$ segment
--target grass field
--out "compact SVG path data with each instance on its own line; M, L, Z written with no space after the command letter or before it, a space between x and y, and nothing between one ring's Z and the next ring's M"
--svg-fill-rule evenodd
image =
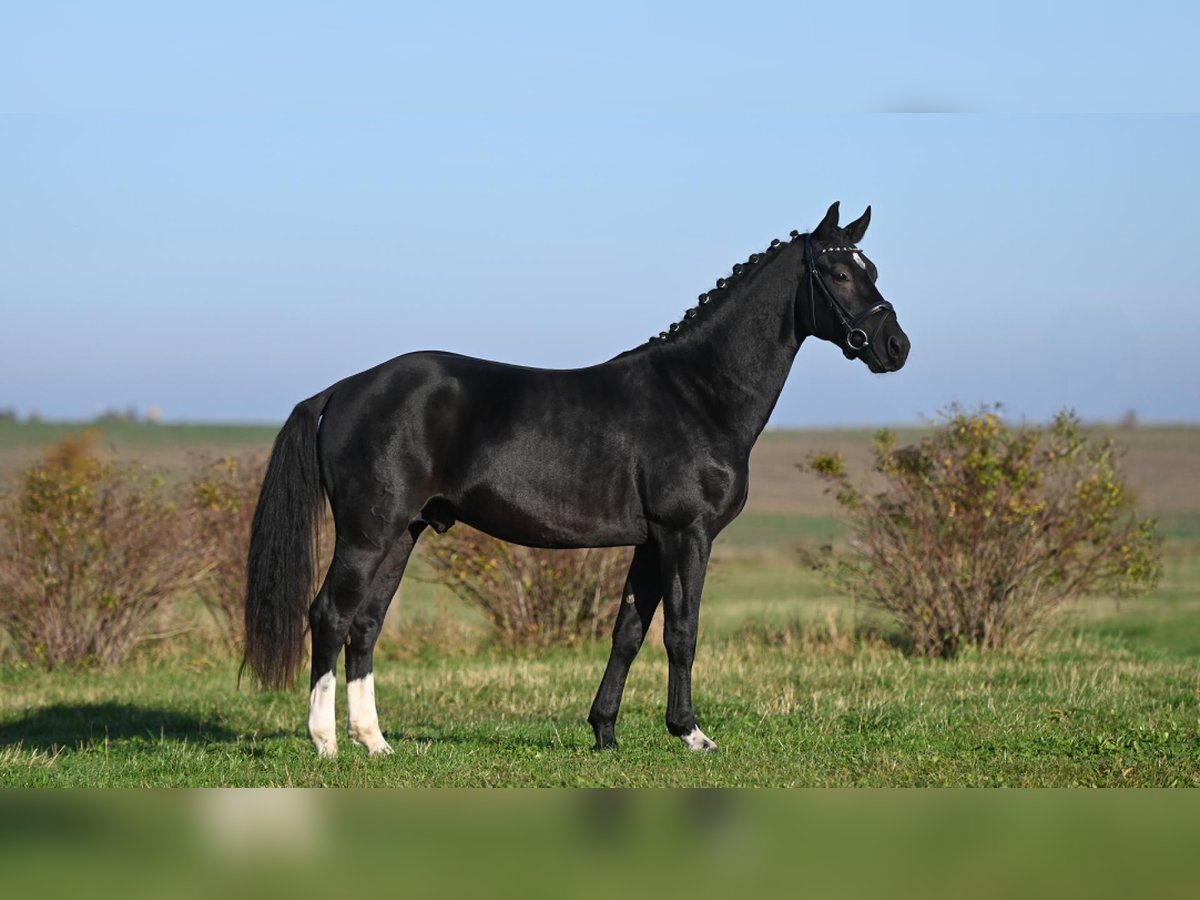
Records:
M695 676L697 710L702 724L724 751L715 757L690 755L664 728L666 665L662 649L650 642L632 670L618 731L619 752L595 754L584 718L603 668L607 647L587 646L530 657L489 647L481 618L428 578L419 560L397 600L377 658L377 691L383 728L397 753L373 760L344 739L338 760L317 760L304 733L307 690L266 694L237 683L237 664L199 613L181 599L180 619L193 627L184 635L144 645L119 671L37 673L4 658L0 666L0 783L9 786L267 785L510 786L557 785L1031 785L1200 785L1200 478L1200 429L1164 428L1112 433L1128 448L1127 470L1147 509L1162 517L1167 577L1147 599L1124 603L1086 597L1067 609L1052 634L1026 653L937 661L912 659L892 642L887 621L833 594L802 562L798 549L837 540L841 530L817 484L793 469L812 449L840 449L853 460L866 459L868 432L769 433L754 454L750 507L720 539L705 595ZM101 440L122 456L178 469L202 454L263 450L273 429L110 425ZM0 477L13 472L62 434L56 426L0 425Z

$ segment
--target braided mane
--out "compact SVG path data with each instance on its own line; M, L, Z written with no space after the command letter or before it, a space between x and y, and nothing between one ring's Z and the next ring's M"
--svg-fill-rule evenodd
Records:
M730 274L717 279L714 288L699 295L697 304L686 310L682 318L670 325L668 329L651 337L643 344L619 355L623 356L647 346L668 343L692 320L704 315L707 308L715 302L727 298L733 289L739 285L753 267L779 251L786 243L778 239L774 239L765 250L759 253L752 253L744 263L735 264ZM793 230L790 234L790 243L802 237L799 231Z

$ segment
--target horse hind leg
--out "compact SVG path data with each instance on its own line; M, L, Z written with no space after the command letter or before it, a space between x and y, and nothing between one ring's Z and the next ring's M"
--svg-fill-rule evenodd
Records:
M395 548L393 538L377 543L370 541L354 543L339 536L333 558L323 585L309 611L312 647L312 674L308 721L308 731L320 757L333 757L337 752L335 704L337 659L347 640L353 620L369 597L375 578Z
M352 620L346 647L346 671L348 698L348 734L351 740L364 746L370 755L391 754L392 749L383 736L379 723L375 700L373 673L373 652L391 602L398 588L416 541L425 526L423 522L416 522L410 526L391 550L376 574L364 602Z

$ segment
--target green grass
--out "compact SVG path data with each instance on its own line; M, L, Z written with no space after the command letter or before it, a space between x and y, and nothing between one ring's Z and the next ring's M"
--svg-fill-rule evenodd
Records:
M1157 533L1167 541L1182 542L1193 542L1200 541L1200 513L1194 512L1169 512L1156 515Z
M841 525L816 507L750 508L719 538L705 591L694 693L701 724L723 748L717 756L693 756L665 732L666 662L660 646L648 643L631 674L618 730L620 751L595 754L585 717L605 663L607 648L599 644L532 657L489 647L482 616L427 579L418 557L394 609L377 658L377 691L383 728L397 753L373 760L343 738L340 758L318 761L304 733L307 689L267 694L237 683L237 661L199 625L188 635L145 645L128 664L115 672L34 672L0 652L0 786L282 785L443 786L652 785L855 786L859 785L1200 786L1200 511L1179 492L1191 489L1182 475L1196 431L1134 433L1135 449L1173 454L1175 481L1159 518L1167 559L1166 578L1148 597L1127 603L1085 598L1066 611L1044 643L1023 653L928 661L904 655L879 614L849 605L804 564L800 551L843 539ZM166 465L190 465L194 452L227 453L268 447L274 427L104 425L101 445ZM776 455L776 482L761 493L776 499L806 447L866 448L869 432L763 436ZM79 426L0 424L0 462L13 466ZM1154 457L1142 465L1149 491L1158 473ZM194 608L181 603L181 621L203 623ZM345 716L344 686L339 687L339 720Z
M401 786L767 785L782 786L881 785L1200 785L1200 667L1194 662L1149 662L1109 646L1081 642L1030 658L1002 656L935 662L913 660L884 645L843 649L785 635L704 642L696 670L698 709L707 730L725 749L717 756L690 754L662 728L666 660L648 649L630 677L616 752L594 753L584 717L604 662L598 648L531 659L499 653L387 662L377 672L377 689L385 730L397 751L392 757L372 758L344 739L337 760L317 760L303 733L304 692L265 694L234 688L234 666L199 654L166 666L150 659L117 674L91 675L8 672L3 680L4 708L0 734L0 777L6 786L286 785Z
M718 538L716 549L718 556L723 548L729 548L739 551L789 550L801 546L811 546L830 543L843 534L844 528L840 520L830 516L783 514L767 514L747 512L735 519Z
M1081 627L1103 639L1113 639L1148 659L1200 659L1200 576L1200 557L1190 553L1182 553L1179 545L1168 544L1168 553L1175 558L1169 560L1163 580L1150 598L1119 604L1111 600L1080 604L1073 612Z
M7 786L277 785L410 786L737 785L811 786L1022 785L1200 785L1200 655L1196 591L1200 563L1194 555L1175 555L1163 587L1147 599L1117 607L1110 601L1082 602L1044 644L1026 653L930 661L911 658L883 639L855 639L848 627L850 610L802 568L735 559L717 567L706 596L695 676L697 711L706 730L724 749L716 756L691 755L664 730L666 663L662 649L648 644L632 670L618 731L620 750L596 754L584 719L605 662L606 647L591 646L531 657L481 645L482 623L436 585L412 581L381 646L376 674L382 724L396 755L372 759L343 737L339 759L318 761L304 733L306 690L267 694L236 683L236 664L229 654L201 636L146 647L129 665L116 672L36 672L12 664L0 669L0 784ZM427 626L448 620L471 637L460 651L448 651Z

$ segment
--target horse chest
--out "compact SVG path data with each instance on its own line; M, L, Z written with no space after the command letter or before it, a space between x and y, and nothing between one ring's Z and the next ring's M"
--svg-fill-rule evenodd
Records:
M748 468L743 461L724 460L710 456L696 458L685 464L663 467L656 475L646 497L646 506L652 519L681 526L699 521L708 522L716 531L728 524L743 508L748 493Z

